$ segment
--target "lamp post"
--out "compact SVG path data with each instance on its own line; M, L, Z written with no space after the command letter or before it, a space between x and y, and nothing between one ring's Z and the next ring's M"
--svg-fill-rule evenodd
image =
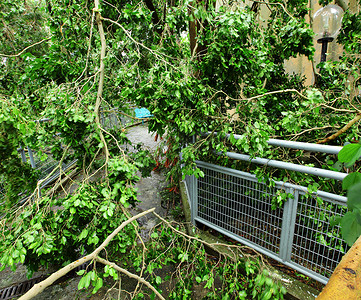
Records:
M313 18L313 23L320 29L315 31L318 43L322 44L321 55L321 62L326 62L326 55L327 51L328 43L333 41L339 33L341 27L343 15L343 9L337 5L330 4L316 11Z

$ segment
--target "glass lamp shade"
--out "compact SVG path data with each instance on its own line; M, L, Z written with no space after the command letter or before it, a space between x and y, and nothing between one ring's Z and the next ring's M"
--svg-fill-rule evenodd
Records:
M333 40L338 34L340 30L342 22L343 14L343 9L337 5L330 4L320 9L315 13L313 18L314 30L316 34L316 39L326 39Z

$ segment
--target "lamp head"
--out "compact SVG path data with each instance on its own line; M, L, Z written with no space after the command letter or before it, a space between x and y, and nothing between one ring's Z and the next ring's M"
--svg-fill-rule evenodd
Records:
M343 12L342 8L337 5L330 4L320 9L315 13L313 18L314 28L318 28L314 30L318 41L325 39L332 41L338 34L340 30L343 16Z

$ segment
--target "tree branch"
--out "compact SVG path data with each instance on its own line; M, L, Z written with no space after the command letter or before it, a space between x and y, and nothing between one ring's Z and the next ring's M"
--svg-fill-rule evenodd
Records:
M280 90L268 92L263 94L252 97L246 99L244 99L249 101L264 97L265 96L274 94L285 93L290 92L295 93L301 97L305 99L309 99L298 91L299 90L293 89L287 89L283 90Z
M294 17L292 15L286 8L282 3L276 3L278 2L273 3L264 1L255 1L255 0L252 2L257 3L269 5L280 5L286 14L292 19L294 19Z
M53 37L51 36L49 37L44 39L29 46L25 48L20 52L17 54L12 55L8 55L0 53L0 56L7 57L18 57L28 50L29 49L46 41L50 40Z
M347 131L349 128L361 119L361 113L359 113L347 124L344 127L334 134L322 140L317 142L317 144L322 144L330 141L333 140L339 136L343 133Z
M102 96L104 83L105 65L104 61L106 52L106 43L103 25L101 15L99 9L99 0L94 0L95 8L94 6L94 11L96 14L96 20L98 27L100 37L101 41L100 66L99 71L100 75L96 102L94 110L95 115L95 119L97 126L99 129L99 135L101 140L103 144L105 157L105 166L109 159L109 152L107 144L104 136L102 132L101 127L99 115L99 111L102 100Z
M151 53L158 57L162 58L162 56L172 59L173 58L165 54L158 52L160 51L153 50L141 43L135 40L127 30L119 23L111 19L101 17L101 20L110 22L120 27L128 37L131 41L143 48L147 50ZM169 65L173 68L176 68L173 65L165 60L163 60L163 62Z

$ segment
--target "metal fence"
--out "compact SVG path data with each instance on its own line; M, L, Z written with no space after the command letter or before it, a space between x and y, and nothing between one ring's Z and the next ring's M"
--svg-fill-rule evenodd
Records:
M342 216L346 211L346 197L320 191L311 195L305 187L282 182L277 182L271 187L261 182L252 174L199 161L197 161L197 166L204 172L205 176L197 179L193 176L187 176L185 181L190 201L193 223L199 222L256 250L300 272L325 284L342 257L348 249L340 235L340 227L330 227L330 218L334 216ZM287 193L287 200L281 208L272 209L272 203L280 193ZM343 178L345 174L339 173L338 177Z
M46 158L42 159L28 147L24 148L20 147L18 150L19 155L24 163L29 163L32 167L32 168L36 170L38 175L38 180L42 180L46 178L41 184L41 188L43 188L58 178L60 174L60 169L56 170L52 175L48 177L48 175L59 165L59 161L55 160L49 151L44 151L46 154ZM4 197L6 192L6 184L2 176L0 174L0 204ZM64 172L76 163L76 160L75 160L62 164L62 171ZM24 198L19 201L23 202L28 196L24 194Z

